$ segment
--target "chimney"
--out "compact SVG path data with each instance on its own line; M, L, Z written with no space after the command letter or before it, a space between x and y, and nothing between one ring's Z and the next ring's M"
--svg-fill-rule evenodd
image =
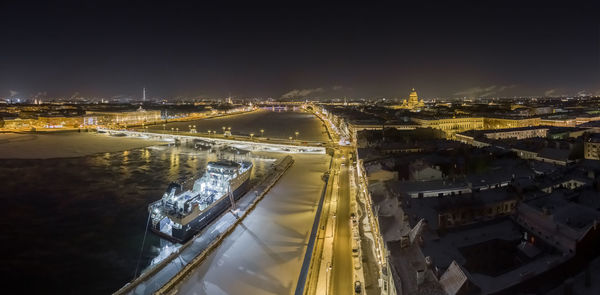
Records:
M428 269L431 269L432 267L432 258L430 256L426 256L425 258L425 262L427 266Z

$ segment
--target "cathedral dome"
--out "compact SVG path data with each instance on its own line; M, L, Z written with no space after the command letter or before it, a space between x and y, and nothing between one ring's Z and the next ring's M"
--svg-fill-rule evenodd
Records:
M425 106L424 102L421 100L419 100L418 95L414 88L412 88L408 100L403 100L402 105L399 106L399 108L410 109L410 110L419 109Z
M416 101L418 101L418 97L417 93L413 87L412 89L409 96L409 100Z

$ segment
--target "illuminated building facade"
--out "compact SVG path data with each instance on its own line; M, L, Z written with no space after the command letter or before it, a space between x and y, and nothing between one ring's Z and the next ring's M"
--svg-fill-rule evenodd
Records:
M479 130L484 129L484 118L480 117L460 117L458 118L454 117L452 118L442 118L438 119L420 118L412 118L412 121L425 128L430 128L442 130L446 133L448 137L452 137L456 133L465 131L470 130Z
M600 160L600 134L592 134L592 135L585 139L584 146L584 155L585 159L598 160Z
M11 118L4 118L4 122L3 129L13 130L24 129L29 129L35 126L34 125L35 120L31 119Z
M541 118L537 117L531 118L504 118L486 117L484 121L484 129L500 129L511 128L528 127L537 126L541 125Z
M83 123L83 117L79 116L75 117L53 116L39 116L35 125L44 128L76 128L80 127Z
M100 125L104 126L117 125L115 126L134 125L157 122L161 120L161 111L150 111L144 110L140 107L137 111L129 112L109 112L87 111L84 120L84 125L92 126L96 126Z
M83 123L83 117L79 116L70 117L60 116L40 116L36 119L32 118L31 119L21 118L4 118L4 124L3 129L10 130L28 130L42 128L48 128L52 129L61 128L79 128Z
M522 128L518 128L502 129L489 132L484 132L484 136L487 138L496 140L503 139L508 139L510 138L519 140L529 138L540 137L545 138L547 135L548 128L535 128L526 127Z
M600 120L600 116L590 115L592 116L579 116L573 117L553 116L541 120L541 125L553 126L558 127L573 127L590 122L598 121Z

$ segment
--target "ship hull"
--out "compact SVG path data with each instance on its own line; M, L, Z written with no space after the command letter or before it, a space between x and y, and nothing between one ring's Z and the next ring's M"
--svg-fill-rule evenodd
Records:
M152 232L172 242L183 243L187 241L196 234L203 230L208 225L211 223L224 212L231 207L231 202L229 197L226 195L217 201L191 221L179 229L173 228L171 235L165 233L160 230L160 223L157 223L155 226L151 227ZM245 194L249 188L249 183L250 177L248 177L238 188L233 191L233 196L236 201L240 199Z

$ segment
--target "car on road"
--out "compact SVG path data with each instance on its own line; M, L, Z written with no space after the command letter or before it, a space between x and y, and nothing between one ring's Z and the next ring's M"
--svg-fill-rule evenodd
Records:
M354 257L358 257L359 253L359 245L357 240L356 239L352 239L352 243L351 241L352 247L352 256Z
M362 294L362 285L360 281L355 281L354 286L355 294Z

